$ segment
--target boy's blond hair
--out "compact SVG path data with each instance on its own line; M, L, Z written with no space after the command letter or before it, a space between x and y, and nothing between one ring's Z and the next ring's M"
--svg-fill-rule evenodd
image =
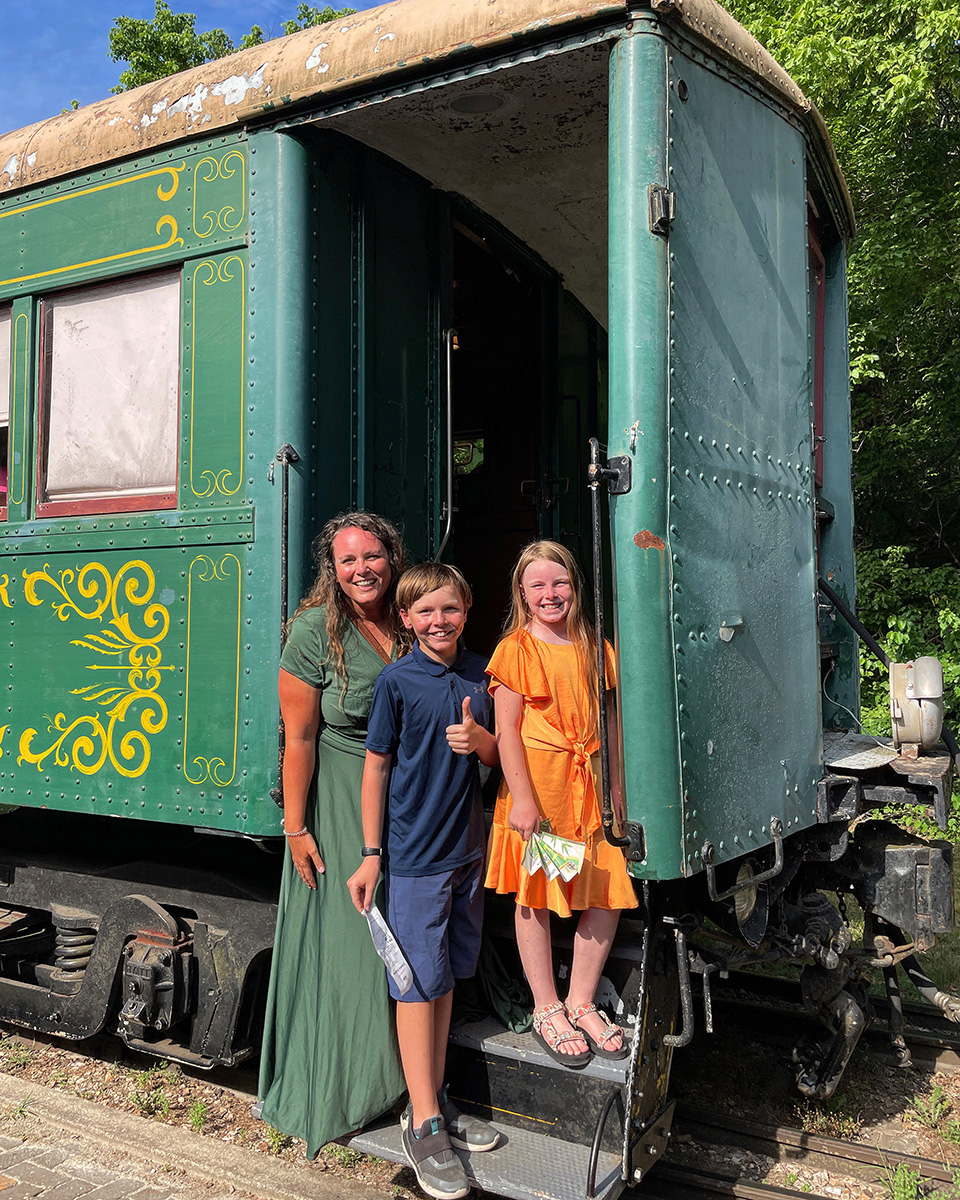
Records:
M401 576L397 586L396 602L399 609L406 611L422 597L440 588L447 587L455 591L459 596L466 611L472 606L472 590L462 574L456 567L447 564L435 562L427 562L408 568Z

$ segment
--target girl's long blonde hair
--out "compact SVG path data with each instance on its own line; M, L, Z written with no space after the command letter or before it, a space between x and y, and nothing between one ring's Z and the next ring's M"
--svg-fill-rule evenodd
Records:
M300 602L293 619L308 609L326 605L326 632L330 648L330 654L337 677L346 685L346 674L344 664L343 636L354 621L354 611L337 580L333 548L333 542L338 533L351 528L358 528L379 539L386 549L391 577L384 599L393 627L394 643L402 645L403 629L395 601L397 584L406 564L406 551L400 534L390 521L377 514L364 511L342 512L327 521L312 544L311 554L318 571L313 585Z
M545 560L563 567L569 575L571 583L571 605L567 620L567 633L575 647L583 678L587 686L588 706L587 730L596 731L598 719L598 701L596 683L596 638L594 629L584 609L583 598L584 587L581 573L573 556L564 545L548 540L531 542L523 548L512 573L510 605L503 632L505 637L527 627L534 617L523 596L522 583L524 572L534 562Z

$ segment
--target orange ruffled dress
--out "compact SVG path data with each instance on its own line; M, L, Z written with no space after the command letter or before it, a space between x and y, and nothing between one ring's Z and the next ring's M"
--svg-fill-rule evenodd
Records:
M486 885L501 894L516 893L518 904L537 909L547 908L564 917L588 908L625 909L637 907L637 900L622 852L604 839L596 787L590 759L600 751L597 730L585 734L590 708L588 688L575 645L546 643L522 629L500 641L487 668L491 695L501 683L523 697L520 733L534 795L541 812L557 835L587 843L582 871L569 882L547 879L542 870L531 875L521 866L526 843L507 823L512 802L505 780L501 783L489 845ZM616 671L612 647L606 643L606 670L608 687L615 687Z

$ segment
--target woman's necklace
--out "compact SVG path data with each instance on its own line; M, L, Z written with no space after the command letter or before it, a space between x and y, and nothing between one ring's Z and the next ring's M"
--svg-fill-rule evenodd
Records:
M359 631L364 638L386 663L390 663L393 647L393 637L384 637L381 629L376 622L361 616L356 622Z

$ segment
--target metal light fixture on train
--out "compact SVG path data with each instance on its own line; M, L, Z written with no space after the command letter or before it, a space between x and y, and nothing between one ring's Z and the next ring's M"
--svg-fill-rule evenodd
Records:
M890 705L893 743L905 756L915 757L919 750L929 751L939 743L943 722L943 674L941 662L933 656L925 656L906 663L891 663L889 671Z
M762 940L767 928L769 900L766 888L748 883L757 873L756 866L752 860L748 860L740 865L737 876L737 883L739 890L734 895L734 910L738 926L742 935L749 945L756 947Z

